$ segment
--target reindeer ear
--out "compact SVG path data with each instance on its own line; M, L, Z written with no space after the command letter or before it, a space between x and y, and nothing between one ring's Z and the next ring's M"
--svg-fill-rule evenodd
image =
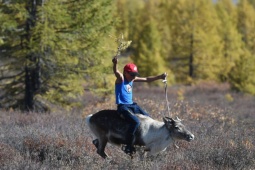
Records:
M174 124L174 120L173 119L168 117L164 117L163 120L165 124L167 127L167 128L171 128Z
M166 125L167 121L166 117L163 117L163 120Z
M170 121L170 122L175 121L171 118L167 117L163 117L163 121L166 123Z

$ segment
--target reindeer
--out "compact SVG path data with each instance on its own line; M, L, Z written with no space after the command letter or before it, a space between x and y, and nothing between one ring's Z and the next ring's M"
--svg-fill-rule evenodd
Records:
M183 140L190 141L194 140L194 135L186 129L179 118L175 120L171 118L167 117L163 117L163 122L155 120L150 117L139 114L136 114L140 121L140 125L135 134L134 145L142 147L143 145L144 151L150 155L154 155L164 150L175 140ZM108 157L104 150L106 146L107 142L117 145L127 145L126 135L129 124L130 123L126 122L116 110L102 110L94 114L86 117L86 122L92 132L96 138L93 141L93 143L97 149L97 153L104 158ZM131 159L133 156L131 153Z

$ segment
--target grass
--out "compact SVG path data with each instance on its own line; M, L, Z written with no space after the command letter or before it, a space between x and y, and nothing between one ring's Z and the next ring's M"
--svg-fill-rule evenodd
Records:
M226 84L203 83L197 86L185 87L168 87L168 93L169 105L171 110L170 115L172 117L178 116L188 128L195 136L195 140L189 143L185 141L178 142L179 149L169 145L166 151L152 158L141 159L139 152L132 160L126 155L118 147L107 144L106 151L110 158L105 160L100 157L96 153L92 141L91 135L86 126L84 119L88 114L104 109L115 109L114 99L103 100L90 94L86 94L83 99L84 108L81 110L74 110L70 112L58 110L50 114L36 113L22 113L18 111L0 111L0 169L39 169L61 169L65 170L72 169L151 169L155 170L174 169L182 170L189 169L255 169L255 142L254 138L255 130L254 97L231 92ZM161 120L163 116L168 116L163 88L159 88L137 87L134 93L135 101L148 112L153 118ZM181 90L182 92L182 101L178 100Z

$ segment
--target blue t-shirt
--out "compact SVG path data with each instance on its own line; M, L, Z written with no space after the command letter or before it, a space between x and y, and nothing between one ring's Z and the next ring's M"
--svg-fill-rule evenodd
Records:
M129 82L126 80L125 80L121 83L119 83L115 84L115 90L116 100L116 104L133 104L132 95L132 91L133 81Z

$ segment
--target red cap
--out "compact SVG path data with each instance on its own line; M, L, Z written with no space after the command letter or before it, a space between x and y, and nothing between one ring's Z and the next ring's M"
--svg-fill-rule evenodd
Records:
M125 65L124 70L125 71L129 73L130 75L134 76L138 76L139 75L138 70L136 65L132 63L128 63L130 64Z

